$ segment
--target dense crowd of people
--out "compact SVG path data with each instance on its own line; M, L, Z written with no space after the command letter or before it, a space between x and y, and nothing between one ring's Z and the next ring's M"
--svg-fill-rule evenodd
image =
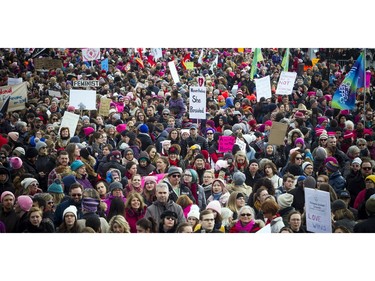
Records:
M373 89L375 74L373 67L367 69L371 72L370 87L358 91L354 111L331 108L332 97L360 54L361 49L318 49L315 54L318 61L310 58L308 49L292 48L287 59L288 71L298 73L291 95L276 95L285 49L261 48L264 60L256 62L254 77L250 77L254 53L251 49L207 48L162 48L160 58L155 59L153 49L100 49L100 59L89 62L82 61L82 49L0 49L0 87L6 86L9 78L20 78L27 83L27 100L23 110L3 110L0 114L0 233L70 233L91 232L99 233L254 233L269 225L271 233L307 233L305 199L306 187L330 193L332 232L375 232L375 123ZM96 92L97 110L86 110L69 105L69 96L74 80L99 80L99 87L88 87ZM195 120L189 117L189 87L198 85L198 77L203 77L206 90L206 119ZM268 143L274 121L287 124L284 146ZM258 98L254 79L270 76L272 98ZM36 68L35 59L43 57L61 61L61 67L45 69ZM75 131L60 125L66 111L80 116ZM221 136L232 136L236 140L231 150L223 151L219 144ZM102 98L111 99L108 114L98 114ZM168 64L175 61L179 82L175 84ZM52 97L49 91L60 92L60 97ZM100 63L108 58L108 70ZM194 62L194 68L187 67L186 62Z

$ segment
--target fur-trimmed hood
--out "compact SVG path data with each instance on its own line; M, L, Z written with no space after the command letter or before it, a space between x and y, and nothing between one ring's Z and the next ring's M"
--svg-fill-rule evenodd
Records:
M293 145L292 142L292 136L294 133L298 133L300 135L298 136L304 138L304 136L302 132L297 128L295 129L293 129L288 133L287 142L289 145Z

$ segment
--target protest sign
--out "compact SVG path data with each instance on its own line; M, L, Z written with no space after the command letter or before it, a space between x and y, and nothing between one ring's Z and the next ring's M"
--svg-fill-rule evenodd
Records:
M28 83L24 82L23 83L15 85L11 85L0 87L0 108L6 99L10 96L10 99L7 111L12 111L21 110L25 108L25 102L27 102L27 84Z
M52 69L61 68L62 66L62 62L60 59L42 58L36 58L35 57L34 62L35 69Z
M268 140L268 144L277 145L285 145L285 143L284 141L288 127L288 125L284 123L278 122L273 122L270 131L269 139Z
M70 90L69 101L69 105L71 105L80 110L96 110L96 91L92 90Z
M97 87L101 86L99 84L99 80L74 80L73 83L73 87Z
M84 62L87 61L92 61L100 59L100 48L86 48L82 49L82 57Z
M62 96L60 91L48 90L49 95L53 97L61 98Z
M107 98L101 98L100 100L99 115L107 117L109 115L110 105L111 100Z
M109 69L108 62L108 58L107 58L101 61L101 69L105 71L108 71Z
M179 83L180 82L178 73L177 72L176 67L174 61L170 61L169 63L168 61L168 66L170 70L171 74L175 84Z
M65 110L63 118L62 119L58 134L59 135L60 135L60 131L62 127L67 127L69 128L70 136L72 137L75 135L75 131L80 117L79 115L66 111Z
M189 103L189 117L193 119L206 119L206 87L195 87L191 86L190 88Z
M271 91L270 76L268 76L258 79L253 79L255 80L256 88L256 92L257 100L259 103L260 98L263 97L266 99L271 98L272 96Z
M332 231L331 215L330 194L329 192L308 188L304 188L305 198L306 222L307 230L311 232L318 233L331 233Z
M296 72L288 72L282 71L280 76L278 84L277 83L276 95L288 95L292 94L292 92L296 78L297 74Z
M236 140L236 138L232 136L219 136L218 145L218 151L221 152L226 153L224 152L232 151L234 145Z
M10 85L14 85L21 84L23 82L23 78L10 78L9 76L8 81L8 86Z

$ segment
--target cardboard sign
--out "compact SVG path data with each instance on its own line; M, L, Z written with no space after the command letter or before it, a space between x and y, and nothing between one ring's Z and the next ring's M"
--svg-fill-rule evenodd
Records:
M105 98L101 98L100 100L99 115L107 117L109 115L110 105L111 99Z
M236 139L234 136L221 136L219 137L218 146L218 151L223 153L227 152L232 151L233 147L235 143Z
M331 214L330 193L328 192L315 189L308 188L304 188L305 196L306 221L307 230L311 232L318 233L332 233Z
M288 127L288 125L284 123L278 122L273 122L270 131L269 139L268 140L268 144L277 145L285 145L285 143L284 141Z
M61 68L62 66L62 62L60 59L44 58L35 58L34 61L35 69L52 69Z
M69 105L71 105L80 110L96 110L96 91L90 90L70 90Z
M162 58L162 48L153 48L151 49L151 53L153 56L155 61L157 61L157 59Z
M25 108L25 102L27 102L27 84L28 83L24 82L23 83L15 85L11 85L0 87L0 108L1 108L3 104L10 95L10 99L7 111L14 111L21 110Z
M189 104L189 118L196 119L206 119L206 87L192 87L194 86L190 87Z
M282 71L280 76L276 91L276 95L291 95L297 75L297 73L295 72L288 72Z
M74 86L72 87L97 87L101 86L99 84L99 80L74 80L72 85Z

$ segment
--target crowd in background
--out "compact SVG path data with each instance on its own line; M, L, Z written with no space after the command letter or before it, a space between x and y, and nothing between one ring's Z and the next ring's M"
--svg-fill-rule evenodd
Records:
M100 59L84 63L81 49L0 49L0 86L6 86L9 78L20 78L27 83L28 97L23 110L0 112L0 232L13 233L30 232L37 233L112 232L135 233L147 232L158 233L238 233L243 232L254 233L269 225L272 233L288 232L299 233L309 232L306 227L305 188L329 192L331 205L332 232L375 232L375 123L373 89L375 74L373 67L367 67L371 74L370 87L357 93L356 107L353 111L331 108L332 97L360 54L361 49L316 49L312 59L310 49L291 48L287 70L298 73L291 95L275 95L282 68L281 64L286 50L279 48L262 48L263 61L257 63L254 77L250 77L253 55L252 49L192 48L162 48L162 57L154 60L150 49L127 49L101 48ZM97 110L86 110L69 105L69 94L75 80L98 80L100 86L90 88L96 91ZM198 85L198 77L203 77L206 90L206 119L196 120L189 117L189 87ZM284 145L268 144L273 121L288 124ZM272 98L258 98L254 79L270 76ZM61 68L35 69L35 59L43 57L61 61ZM80 116L75 132L60 126L66 111ZM219 151L220 136L234 136L236 141L231 151ZM111 99L108 114L98 115L102 98ZM168 65L171 60L175 63L180 82L175 83ZM108 58L108 70L103 70L101 62ZM187 69L184 62L194 62L194 69ZM61 97L52 97L49 91L59 92Z

